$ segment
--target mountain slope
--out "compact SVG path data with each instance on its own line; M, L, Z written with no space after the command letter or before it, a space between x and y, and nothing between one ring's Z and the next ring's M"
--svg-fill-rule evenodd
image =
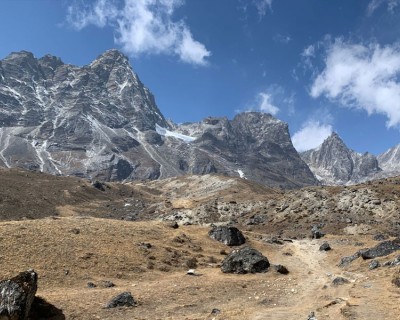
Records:
M306 151L301 154L301 158L307 163L311 170L323 184L332 185L337 185L352 184L371 179L381 170L378 165L378 162L375 156L369 153L360 154L348 148L336 133L332 133L318 148Z
M241 176L272 186L290 188L316 184L314 176L293 148L286 124L269 115L258 113L243 113L230 120L223 118L209 118L197 123L178 126L166 120L156 105L153 95L143 85L129 64L128 58L116 50L109 50L88 65L81 67L65 64L59 58L49 55L36 59L31 53L24 51L11 54L0 62L0 167L21 167L61 175L71 175L110 181L119 180L156 179L191 174L220 173L233 176Z

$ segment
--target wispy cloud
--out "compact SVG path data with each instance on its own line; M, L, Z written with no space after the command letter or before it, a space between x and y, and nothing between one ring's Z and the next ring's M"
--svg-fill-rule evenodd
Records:
M337 39L325 49L324 64L324 69L316 77L313 82L311 89L311 96L315 98L322 96L340 103L344 106L361 109L366 111L370 114L384 114L387 118L387 127L400 126L400 45L396 44L384 46L383 47L378 44L370 44L368 45L346 42L341 39Z
M273 0L253 0L253 3L257 10L257 12L260 18L264 17L269 9L270 10L272 11L272 4Z
M292 38L288 35L276 34L278 35L275 35L273 39L275 40L273 41L279 42L284 44L288 44L291 40L292 42Z
M271 94L266 92L260 92L257 97L258 103L256 109L258 109L258 110L266 113L270 113L271 115L275 115L279 112L279 108L273 104L273 98Z
M400 0L372 0L368 3L367 10L367 15L370 16L381 6L383 5L387 5L387 10L391 13L393 13L396 7L400 4Z
M324 124L324 123L318 120L309 120L303 124L299 131L298 131L293 135L292 140L294 146L297 151L301 152L315 148L322 144L325 139L331 134L333 130L332 125L328 124Z
M132 56L138 56L142 54L159 54L174 55L179 57L181 61L196 65L207 65L207 58L211 56L211 52L206 49L205 45L200 42L195 40L188 26L183 20L173 21L173 14L177 8L184 4L184 0L123 0L122 6L118 6L119 2L112 0L96 0L90 5L85 5L80 2L76 2L68 7L67 22L76 29L80 30L90 25L101 27L110 26L114 28L116 33L115 40L116 44L121 46L123 51Z

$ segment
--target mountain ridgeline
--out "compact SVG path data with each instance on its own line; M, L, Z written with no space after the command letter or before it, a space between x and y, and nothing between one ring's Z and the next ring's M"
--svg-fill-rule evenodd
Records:
M49 55L36 59L32 53L24 51L13 53L0 61L0 167L20 167L60 175L71 175L100 180L115 181L164 178L189 174L203 174L214 173L251 179L266 185L284 188L294 188L319 183L292 145L287 124L267 114L250 112L239 114L232 120L225 118L207 118L200 122L176 125L166 120L156 105L153 95L143 85L132 69L127 58L117 50L109 50L88 65L80 67L63 63L60 58Z

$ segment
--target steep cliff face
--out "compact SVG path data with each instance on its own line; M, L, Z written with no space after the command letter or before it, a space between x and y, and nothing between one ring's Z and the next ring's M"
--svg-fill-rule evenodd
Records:
M311 170L323 184L332 185L337 185L352 184L372 179L381 171L378 165L378 161L375 156L369 153L360 154L348 148L337 134L333 133L317 148L301 153L301 158L307 163Z
M36 59L31 53L23 51L11 54L0 62L0 165L7 167L20 167L63 175L74 175L105 180L156 179L192 173L197 174L220 173L248 178L267 184L286 188L313 184L317 183L312 174L293 148L286 124L269 115L258 113L243 113L230 120L223 118L208 118L198 123L177 126L166 120L156 105L153 95L143 85L132 69L127 58L117 50L109 50L88 65L81 67L65 64L59 58L49 55Z

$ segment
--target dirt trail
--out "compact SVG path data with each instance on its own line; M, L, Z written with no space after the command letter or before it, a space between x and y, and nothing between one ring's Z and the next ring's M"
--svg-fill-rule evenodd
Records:
M348 319L341 314L341 310L351 298L350 291L355 280L364 277L358 273L345 272L329 259L329 253L319 251L320 241L310 240L300 240L287 245L287 248L293 252L292 258L289 265L297 281L298 286L296 290L297 294L282 296L277 306L261 312L256 312L251 319L259 320L263 319L286 320L291 320L306 319L308 314L313 310L316 314L318 319L331 319L340 320ZM350 283L337 287L332 286L332 280L338 276L343 276L351 281ZM372 317L362 317L361 319L380 319Z

